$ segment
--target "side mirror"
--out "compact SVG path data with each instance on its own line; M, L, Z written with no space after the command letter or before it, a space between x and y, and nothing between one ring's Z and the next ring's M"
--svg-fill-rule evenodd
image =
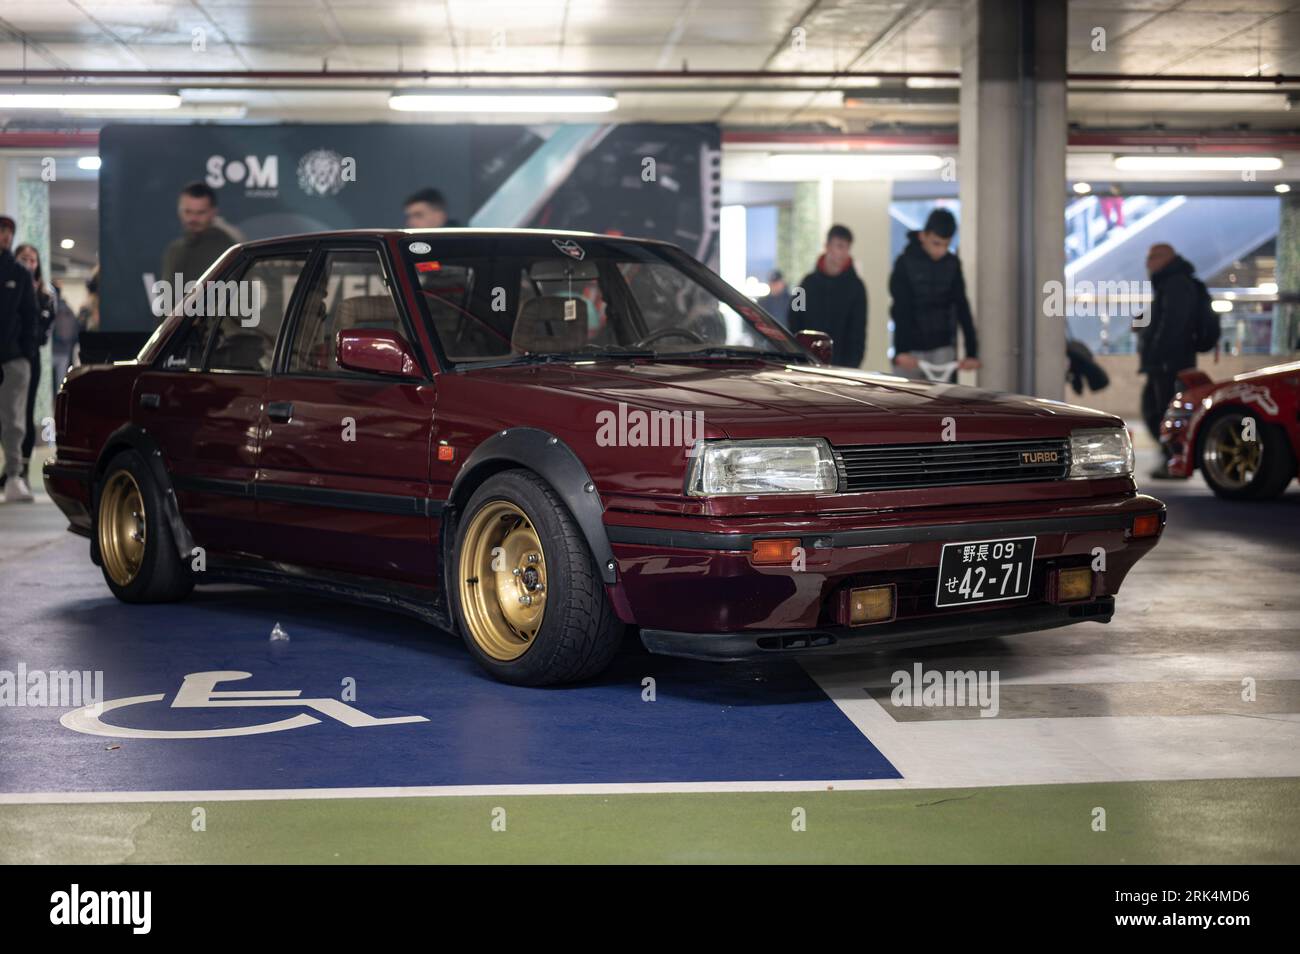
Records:
M419 371L419 366L406 340L395 332L377 329L345 329L337 333L336 348L337 364L348 370L404 377L415 376Z
M833 340L830 336L823 332L812 330L801 330L796 333L796 340L815 358L822 363L831 365L833 354Z

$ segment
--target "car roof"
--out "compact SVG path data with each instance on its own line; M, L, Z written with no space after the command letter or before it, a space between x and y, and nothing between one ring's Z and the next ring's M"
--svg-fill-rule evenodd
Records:
M430 238L509 236L516 237L561 238L578 238L590 241L615 241L675 247L671 243L656 239L632 237L571 230L514 228L482 228L452 227L448 228L414 229L382 228L331 230L306 233L298 233L244 242L238 247L255 247L308 240L325 239L408 237L419 236Z

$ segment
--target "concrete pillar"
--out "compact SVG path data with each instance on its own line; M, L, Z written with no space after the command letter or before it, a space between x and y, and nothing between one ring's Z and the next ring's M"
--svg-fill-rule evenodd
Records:
M887 357L889 309L888 279L892 263L890 259L890 224L889 209L893 184L889 181L864 181L837 181L831 185L830 220L826 225L837 223L847 226L854 234L853 257L856 270L866 286L868 298L867 346L863 367L879 371L890 371L890 365Z
M1057 398L1064 396L1065 317L1044 314L1047 282L1064 282L1064 234L1066 122L1066 8L1055 0L964 0L959 173L963 263L981 342L980 386Z
M1271 353L1286 355L1300 347L1300 195L1292 193L1282 196L1277 242L1276 275L1280 301L1275 313L1271 346Z

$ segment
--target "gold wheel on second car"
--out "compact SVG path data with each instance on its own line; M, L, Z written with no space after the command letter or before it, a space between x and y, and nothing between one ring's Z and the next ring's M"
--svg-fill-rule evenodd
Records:
M146 512L141 490L133 475L128 470L117 470L109 478L99 498L97 529L99 549L103 565L113 582L120 586L128 586L137 576L144 560L147 530Z
M506 500L492 500L473 514L464 537L458 569L460 602L465 623L474 642L487 655L496 660L509 661L519 658L529 649L543 622L547 595L545 555L535 527L521 508Z
M1253 440L1246 440L1241 433L1242 420L1234 415L1216 418L1206 439L1203 464L1222 485L1234 490L1247 487L1259 472L1262 463L1263 449L1262 441L1257 437Z

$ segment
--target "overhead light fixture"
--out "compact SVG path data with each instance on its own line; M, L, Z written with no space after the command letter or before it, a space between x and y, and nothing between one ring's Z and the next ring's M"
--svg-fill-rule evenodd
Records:
M1274 171L1282 168L1283 163L1280 158L1271 156L1216 156L1194 155L1156 155L1116 156L1113 165L1118 169L1129 171L1162 172L1226 172L1249 171Z
M1258 292L1265 295L1274 295L1278 294L1278 285L1274 282L1260 282L1257 287Z
M1274 185L1274 191L1280 194L1285 194L1291 192L1291 186L1287 183L1279 183Z
M1076 194L1083 195L1089 194L1092 190L1090 183L1082 181L1074 182L1073 190Z
M77 165L79 169L89 171L98 171L101 167L101 158L98 156L84 156L77 159Z
M72 250L75 246L75 241L69 238L61 239L60 246L62 250Z
M1232 312L1234 306L1231 301L1216 299L1211 301L1211 307L1214 312L1220 314L1224 314Z
M958 78L908 77L905 82L906 87L913 89L951 89L960 88L962 81Z
M786 153L769 154L767 165L772 172L789 174L792 179L799 180L824 176L844 179L871 178L890 173L923 172L936 171L944 166L944 158L937 155L876 153L868 154Z
M523 91L505 92L449 91L423 92L394 92L388 100L390 109L399 111L515 114L520 113L599 113L613 111L618 106L616 96L606 94L545 92L538 93Z
M183 103L179 94L168 92L82 91L72 92L48 91L14 91L0 92L0 108L69 111L77 110L152 111L175 109Z

